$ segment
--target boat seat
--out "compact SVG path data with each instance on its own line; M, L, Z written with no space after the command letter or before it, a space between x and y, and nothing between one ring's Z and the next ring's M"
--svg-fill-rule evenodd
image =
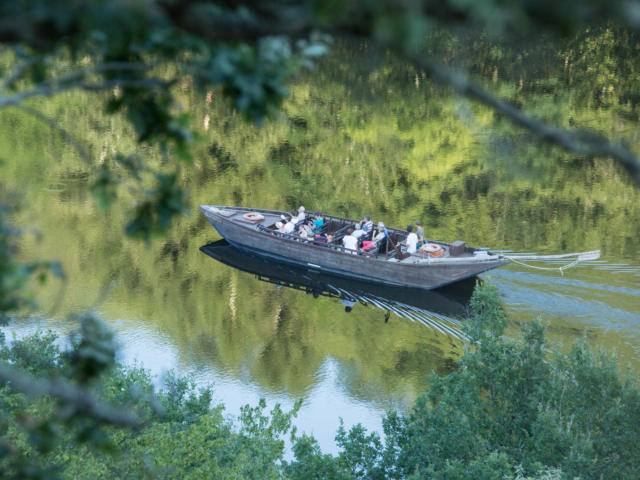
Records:
M333 237L333 243L341 243L342 240L346 234L347 229L352 226L348 224L342 227L334 232Z

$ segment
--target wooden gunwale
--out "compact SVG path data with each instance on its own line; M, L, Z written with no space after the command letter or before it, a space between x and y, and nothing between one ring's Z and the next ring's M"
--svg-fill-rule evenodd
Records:
M294 243L298 245L324 252L330 250L332 254L339 253L343 255L368 261L373 260L380 262L396 265L402 262L391 262L384 256L359 250L356 255L354 251L345 249L342 245L322 243L311 240L304 241L301 237L269 230L264 224L263 230L258 228L260 222L253 223L237 221L240 219L229 218L219 215L221 223L230 222L237 226L262 235L267 235L278 243L290 244ZM432 258L419 254L412 255L424 260L420 263L401 263L401 269L423 269L429 265L434 265L469 263L474 265L499 263L503 258L498 256L492 256L492 258L480 258L467 254L456 257L448 257ZM226 210L240 212L255 212L278 217L283 214L290 214L287 211L229 206L220 206L208 205L219 210ZM358 223L359 220L321 213L322 218L348 223ZM391 227L386 227L390 234L395 233L405 234L408 232ZM450 243L438 241L429 242L450 247ZM472 252L478 249L471 247L466 248Z
M215 208L233 210L238 210L248 212L253 212L264 213L272 215L277 215L290 214L290 212L275 210L250 208L246 207L239 207L217 206ZM327 214L320 212L321 216L325 219L334 220L347 223L356 224L360 222L359 220ZM407 235L407 231L392 227L388 227L385 223L385 227L390 234L394 233L396 234ZM306 244L316 245L320 247L327 247L328 244L307 240ZM371 254L367 252L358 251L358 255L367 256L377 259L379 259L375 254ZM439 245L450 246L450 243L434 240L430 240L429 243L434 243ZM247 223L239 224L251 229L252 226L256 226L260 223L258 221L254 224ZM300 238L289 234L280 234L280 236L290 235L290 239L297 240ZM474 247L466 247L474 251ZM344 252L350 255L354 255L352 253ZM338 246L340 245L334 244L332 246ZM263 232L266 233L273 233L271 232Z

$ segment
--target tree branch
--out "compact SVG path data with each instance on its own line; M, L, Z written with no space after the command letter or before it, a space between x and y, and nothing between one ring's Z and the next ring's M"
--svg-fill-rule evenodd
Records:
M89 83L69 83L57 86L51 86L40 84L36 88L18 93L10 96L0 97L0 108L8 106L15 106L29 98L39 96L52 96L67 91L77 89L89 91L100 91L112 89L117 87L124 88L168 88L177 82L177 79L164 80L153 78L148 79L130 80L117 79L95 84Z
M0 364L0 380L7 383L12 389L33 397L50 396L71 406L76 410L84 412L89 416L97 420L114 425L128 427L138 427L142 425L141 419L120 408L112 407L99 402L88 390L79 387L59 377L50 379L37 378L18 368L5 364Z
M497 98L477 84L470 81L467 76L449 69L432 61L416 56L408 56L412 63L424 71L434 81L449 86L460 94L478 101L490 107L519 125L539 136L544 140L554 143L569 151L583 155L592 156L610 156L622 165L630 174L636 183L640 183L640 158L624 144L610 141L602 135L592 132L581 130L568 130L554 127L532 116L501 99Z
M297 5L293 3L273 3L265 0L253 3L249 8L234 11L230 9L223 10L219 6L198 2L159 2L167 15L178 28L202 38L212 41L253 41L266 36L289 35L302 35L309 32L313 26L308 7L304 5Z
M25 71L42 61L44 57L39 55L35 55L25 60L18 65L11 74L6 77L3 83L2 89L7 90L11 88L15 82L21 78Z
M60 127L56 121L48 117L38 110L29 106L21 104L14 105L14 107L36 118L46 124L52 129L58 132L58 133L65 141L73 146L79 154L89 165L93 164L91 155L89 153L79 141L71 134L66 130Z
M109 72L145 72L156 66L156 64L151 64L127 62L105 62L83 69L72 72L45 80L39 85L48 86L60 85L82 79L90 75Z

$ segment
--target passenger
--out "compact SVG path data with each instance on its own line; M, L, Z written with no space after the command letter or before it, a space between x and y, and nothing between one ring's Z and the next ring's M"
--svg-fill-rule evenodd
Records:
M421 227L421 222L416 220L414 223L416 227L416 234L418 238L418 247L425 243L424 233L424 229L425 228Z
M295 230L295 222L293 218L291 218L284 224L283 229L283 233L290 234L294 232Z
M343 244L346 250L350 250L349 254L350 253L356 254L358 247L358 239L352 234L354 233L352 228L347 228L346 234L343 238Z
M325 235L317 233L316 233L313 238L314 241L320 243L324 243L324 244L328 243L328 239Z
M378 232L373 241L373 242L381 253L384 252L387 247L388 237L388 232L383 222L379 222L378 225L377 232Z
M354 225L352 236L353 235L356 239L360 240L362 236L363 236L365 232L362 230L360 224L359 224Z
M280 221L275 223L275 226L279 233L284 233L284 223Z
M364 233L362 237L363 240L372 240L372 237L374 226L369 215L365 215L363 221L361 221L362 229Z
M300 206L298 210L297 219L298 223L301 223L305 221L306 217L305 211L305 207L304 206Z
M408 254L412 254L416 253L417 249L418 238L417 234L413 232L413 225L406 226L409 233L406 240L406 251Z
M315 220L314 219L313 224L312 228L315 234L322 233L322 230L324 225L324 221L322 217L319 212L315 212L314 214Z
M383 222L379 222L378 225L377 229L377 233L373 240L376 245L388 236L388 232Z
M313 234L310 227L307 225L302 224L299 228L299 232L300 236L304 239L311 239L313 238Z

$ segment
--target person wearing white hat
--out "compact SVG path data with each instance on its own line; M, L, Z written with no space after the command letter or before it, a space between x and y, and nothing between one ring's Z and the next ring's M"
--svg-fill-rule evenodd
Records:
M305 221L306 217L305 211L305 207L304 206L300 206L298 210L298 214L297 217L298 223L303 222Z
M374 244L378 247L379 251L385 248L388 235L388 232L383 222L378 222L377 232L378 232L374 239Z

